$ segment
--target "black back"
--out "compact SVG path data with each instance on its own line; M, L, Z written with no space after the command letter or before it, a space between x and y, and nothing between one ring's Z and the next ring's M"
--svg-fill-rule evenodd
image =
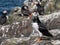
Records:
M1 17L0 15L0 23L1 25L5 24L7 20L6 15L2 15Z
M36 20L38 24L39 28L39 30L42 34L46 36L53 37L53 36L47 29L43 23L41 23L41 20L40 22L38 15L36 19Z

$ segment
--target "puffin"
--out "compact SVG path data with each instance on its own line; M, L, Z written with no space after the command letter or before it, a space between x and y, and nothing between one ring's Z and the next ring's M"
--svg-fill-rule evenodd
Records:
M28 7L26 4L23 4L22 8L21 6L21 12L23 15L24 16L29 16L30 12L31 13L29 9L29 5Z
M52 38L53 38L53 36L47 29L43 23L40 22L42 21L40 21L38 16L33 19L31 20L33 21L32 25L33 29L39 33L39 37L35 39L36 43L40 43L43 39L44 41L44 37L48 37L49 39Z
M36 11L34 15L36 15L31 17L33 17L32 20L32 26L35 30L39 32L40 36L44 35L45 36L49 37L53 37L53 36L47 29L44 24L40 21L39 16ZM32 15L33 15L33 14L32 13ZM41 35L41 33L42 33L42 34Z
M37 23L39 28L38 29L42 34L48 37L53 37L53 36L47 29L43 23L42 24L38 17L37 15L36 20Z
M7 14L7 10L5 10L1 13L3 14L0 16L0 23L1 25L5 24L8 18Z

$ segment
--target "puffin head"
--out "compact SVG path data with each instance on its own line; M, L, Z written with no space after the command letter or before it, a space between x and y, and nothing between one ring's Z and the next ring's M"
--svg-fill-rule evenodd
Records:
M7 13L7 10L5 10L1 13L4 15L7 15L8 11Z

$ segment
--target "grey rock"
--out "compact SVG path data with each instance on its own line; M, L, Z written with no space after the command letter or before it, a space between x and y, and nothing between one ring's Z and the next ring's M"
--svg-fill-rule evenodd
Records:
M41 22L45 24L47 28L47 29L51 30L49 29L60 29L60 21L59 23L60 19L60 12L55 12L53 13L48 15L40 16L39 17L41 21Z

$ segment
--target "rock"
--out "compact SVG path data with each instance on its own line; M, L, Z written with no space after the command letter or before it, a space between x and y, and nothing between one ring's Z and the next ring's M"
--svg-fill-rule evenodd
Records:
M60 40L53 40L52 43L54 45L60 45Z
M56 18L50 22L49 25L49 29L60 29L60 18Z
M57 37L60 33L60 29L53 29L49 31L52 35Z
M48 15L40 16L39 17L41 21L41 22L45 24L47 28L47 29L51 30L49 29L60 29L59 26L60 28L60 21L59 23L60 19L60 12L55 12L53 13Z
M58 0L48 0L44 1L44 2L45 14L51 14L51 13L59 10L60 8L59 4L60 6L60 1Z
M9 15L16 15L21 14L21 7L14 7L16 8L12 9Z
M4 39L3 38L0 38L3 39L3 41L1 41L2 43L1 43L2 45L53 45L55 42L54 41L56 41L56 40L53 40L53 42L51 40L42 40L43 41L38 43L34 41L35 39L39 37L38 32L35 31L35 33L32 34L31 32L31 35L29 37L15 37L15 34L13 32L15 32L16 31L19 24L19 22L13 22L12 25L2 26L3 28L2 29L3 29L3 31L5 33L5 31L7 31L8 33L7 34L8 36L7 37L4 37ZM52 29L52 30L49 30L54 36L58 37L60 33L60 30L59 29ZM8 27L10 31L9 32L7 30ZM22 31L25 34L25 31ZM9 33L13 35L10 35L8 34ZM37 35L35 35L36 33ZM58 44L58 42L56 44ZM29 32L27 33L28 34ZM19 34L16 34L19 35ZM4 30L6 30L4 31ZM31 35L33 35L31 36ZM10 36L12 36L10 37ZM7 37L9 37L7 38ZM42 18L41 18L42 19ZM12 32L11 32L12 31Z

